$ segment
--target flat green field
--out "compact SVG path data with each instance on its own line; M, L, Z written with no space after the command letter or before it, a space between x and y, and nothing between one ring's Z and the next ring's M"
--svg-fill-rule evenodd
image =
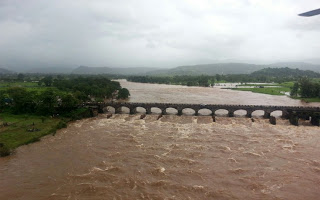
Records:
M250 91L256 93L260 93L272 95L285 95L284 92L289 92L291 91L291 87L293 87L294 83L295 82L283 82L285 83L277 84L271 84L273 85L267 84L244 84L240 86L276 86L278 87L273 87L255 88L232 88L233 90L244 91ZM320 102L320 98L306 98L294 97L294 99L303 100L301 101L310 102ZM320 79L315 79L312 81L320 81Z
M0 87L40 87L37 82L0 82Z
M60 121L60 119L45 117L38 116L22 115L16 115L5 113L0 113L0 143L4 144L7 148L12 149L22 145L31 143L39 140L39 138L45 135L55 132L57 125ZM30 132L29 133L28 129L33 129L31 128L38 129L38 131ZM3 124L8 124L7 126Z

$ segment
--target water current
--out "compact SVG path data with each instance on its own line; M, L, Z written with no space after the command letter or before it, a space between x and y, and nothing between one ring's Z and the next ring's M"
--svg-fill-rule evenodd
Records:
M271 125L266 119L256 118L253 123L251 119L238 117L234 118L217 117L215 123L210 116L183 116L167 115L157 120L158 115L147 115L145 119L140 119L140 115L117 114L108 119L104 115L71 123L66 129L62 129L54 136L49 135L42 138L40 142L18 148L12 156L0 158L0 199L100 199L320 199L320 127L310 126L308 122L301 121L299 127L289 125L287 120L277 119L277 125ZM136 102L209 103L280 105L288 105L311 106L284 96L274 96L227 90L216 88L207 88L131 83L121 80L121 85L129 89L132 95L129 101Z

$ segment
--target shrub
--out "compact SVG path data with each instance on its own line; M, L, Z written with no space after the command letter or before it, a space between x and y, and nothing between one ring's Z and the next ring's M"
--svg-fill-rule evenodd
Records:
M0 157L2 157L10 155L11 152L10 149L5 146L1 143L0 144Z
M61 120L57 125L56 129L57 127L57 129L66 128L67 127L67 123L66 122Z

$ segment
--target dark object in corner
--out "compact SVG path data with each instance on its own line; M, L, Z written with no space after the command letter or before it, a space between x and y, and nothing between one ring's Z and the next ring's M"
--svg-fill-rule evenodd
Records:
M140 117L140 119L144 119L146 116L146 114L142 114Z
M214 122L216 122L216 120L215 116L212 116L213 123Z
M162 114L160 114L157 118L158 121L162 116Z
M269 120L270 123L274 125L276 125L276 118L273 116L271 116Z
M304 13L299 14L299 16L307 17L316 16L314 15L319 15L320 13L320 9L316 9L316 10L309 11Z

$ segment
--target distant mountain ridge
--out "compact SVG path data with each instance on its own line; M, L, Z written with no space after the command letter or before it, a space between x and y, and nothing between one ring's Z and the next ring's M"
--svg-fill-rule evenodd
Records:
M27 73L31 73L48 74L70 74L73 70L75 68L61 67L45 67L41 68L41 67L39 68L33 68L26 71L24 72Z
M283 67L293 68L297 69L296 68L303 70L310 70L318 72L320 72L320 65L313 64L304 62L277 62L279 63L275 63L268 65L271 67L280 67L284 68Z
M260 70L264 68L282 68L287 67L293 69L297 68L301 70L311 70L316 72L320 72L320 65L313 64L302 62L280 62L266 65L260 64L234 63L221 63L207 64L184 66L180 66L172 68L163 68L141 67L128 67L124 68L112 67L95 67L81 66L76 68L67 66L53 67L46 67L28 68L16 67L16 72L11 71L0 67L0 74L17 73L29 73L52 74L75 74L84 75L89 74L93 75L102 74L125 75L140 75L161 76L184 75L205 75L228 74L249 74L256 71Z
M315 72L310 70L301 70L297 68L295 69L290 68L286 67L280 68L272 68L268 67L251 73L252 76L262 76L281 77L297 77L306 76L310 78L318 78L320 77L320 73Z
M249 74L256 71L266 68L273 67L288 67L294 69L298 68L302 70L310 70L320 72L320 65L316 65L308 63L299 62L292 62L290 63L276 63L268 65L261 65L241 63L221 63L211 64L199 65L185 66L181 66L174 68L170 69L153 71L148 73L148 75L205 75L226 74Z
M72 71L71 73L74 74L89 74L93 75L100 74L111 74L130 75L144 75L148 72L155 70L157 70L157 68L139 67L125 68L121 68L103 67L96 67L80 66Z
M264 65L260 65L241 63L218 63L216 64L192 65L193 66L181 66L174 68L166 70L161 70L149 72L148 75L201 75L205 75L226 74L248 74L265 67Z

